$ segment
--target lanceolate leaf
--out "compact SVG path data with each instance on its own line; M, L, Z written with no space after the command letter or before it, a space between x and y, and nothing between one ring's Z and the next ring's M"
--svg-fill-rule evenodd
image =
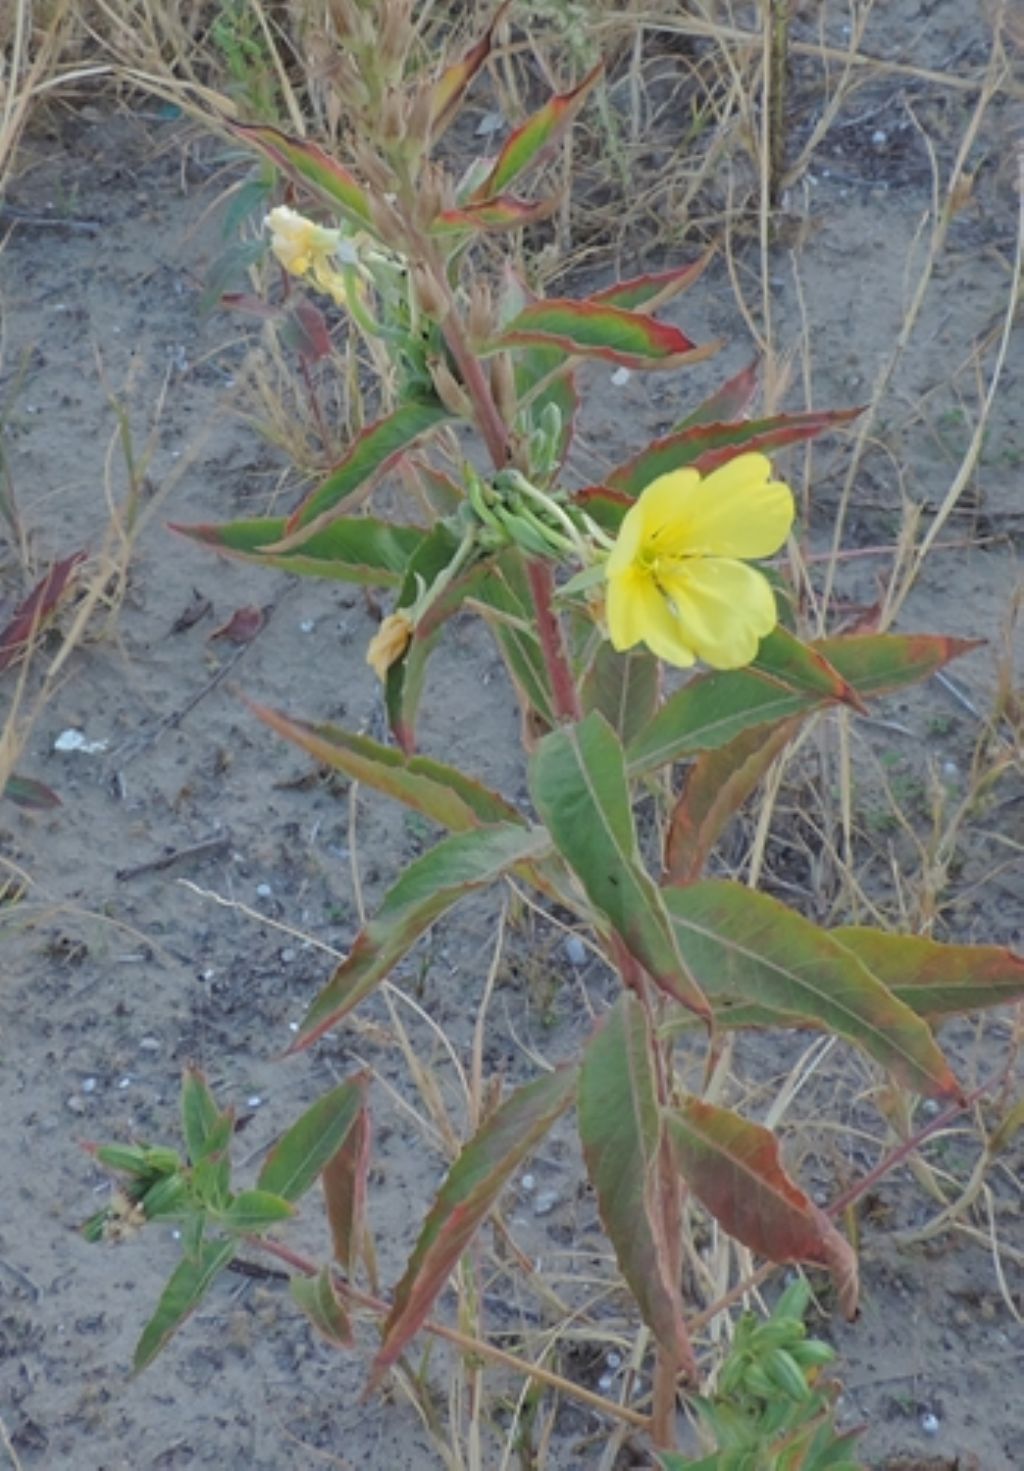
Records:
M236 1234L258 1234L267 1230L294 1215L295 1207L291 1202L270 1191L256 1189L239 1192L229 1204L221 1219L222 1227Z
M704 473L740 453L779 447L811 438L856 416L860 409L781 414L771 418L724 423L701 423L655 441L634 458L610 473L603 482L609 487L635 497L656 478L672 471L692 466Z
M756 390L758 375L758 363L755 359L676 425L673 432L677 433L700 425L730 423L738 419L748 406Z
M510 345L535 343L560 348L574 355L595 356L636 368L674 366L706 356L714 348L699 348L675 327L658 321L652 316L604 304L569 299L549 298L528 305L506 325L491 345L492 351Z
M85 552L77 552L54 564L16 609L7 625L0 633L0 672L6 669L25 652L38 631L55 610L69 588L76 569L85 559Z
M218 524L172 525L171 529L224 555L294 574L380 586L397 586L425 533L420 528L379 521L370 517L339 517L303 540L297 549L283 552L266 550L287 538L288 528L286 518L258 518Z
M615 1249L619 1264L648 1326L677 1369L693 1370L693 1356L681 1314L680 1283L671 1281L659 1189L662 1124L657 1098L651 1036L644 1007L630 992L624 992L585 1050L577 1092L579 1128L588 1174L596 1192L602 1221Z
M325 1266L314 1278L295 1274L289 1280L289 1288L293 1299L322 1337L335 1346L348 1348L353 1347L355 1341L349 1316L335 1292L330 1269Z
M443 211L430 224L430 235L462 234L469 230L490 232L519 228L549 217L557 207L558 200L552 196L535 201L526 200L508 195L499 195L490 199Z
M365 192L349 172L315 143L291 137L273 126L228 122L226 126L239 138L259 150L294 181L308 185L330 205L338 209L353 222L372 231L372 218Z
M664 704L645 731L631 743L626 755L632 776L670 762L727 744L748 729L805 714L830 702L805 685L787 689L776 674L771 680L750 668L704 675L692 680ZM869 635L823 639L812 646L861 698L896 690L922 679L952 659L978 646L975 641L928 635Z
M515 809L500 796L455 768L423 756L410 756L365 736L327 724L312 724L292 719L282 713L250 702L250 710L280 735L301 747L316 761L344 772L347 776L395 798L452 831L503 822L524 822Z
M801 691L850 704L863 711L863 705L856 690L830 663L819 646L804 643L779 625L761 641L756 658L750 667L788 689Z
M458 112L470 84L490 53L494 31L509 9L512 0L506 0L495 12L482 37L456 62L447 67L433 87L431 98L431 140L436 142Z
M696 261L684 267L658 273L646 274L620 282L591 294L588 300L634 311L641 309L653 312L693 285L702 275L713 255L713 250L707 252Z
M797 721L783 722L768 731L761 727L746 732L722 748L702 753L691 766L682 792L669 819L665 852L665 867L668 882L676 885L689 883L698 878L716 841L726 824L752 793L768 769L795 733Z
M181 1105L183 1132L190 1161L195 1165L211 1153L223 1148L225 1141L224 1121L232 1118L230 1111L221 1111L203 1075L197 1068L186 1068L182 1086ZM230 1123L226 1132L230 1133Z
M505 824L449 836L407 867L386 896L376 917L360 933L348 957L339 966L309 1008L292 1051L309 1045L366 997L436 919L463 896L494 881L516 865L542 856L550 841L542 829Z
M304 548L309 537L320 531L333 519L339 505L360 491L366 492L413 444L451 416L440 404L409 399L389 415L363 430L353 442L346 454L324 482L308 495L288 519L284 538L266 549L275 552L289 551L300 545Z
M808 1021L853 1042L887 1069L903 1085L930 1097L959 1097L959 1085L925 1022L885 987L853 953L820 928L772 898L727 880L706 880L681 888L665 889L664 896L680 950L692 974L714 1003L732 1000L776 1011L781 1024Z
M235 1244L232 1240L212 1239L201 1243L196 1260L184 1257L170 1277L153 1315L142 1332L135 1351L133 1363L136 1373L148 1366L175 1332L198 1305L215 1278L235 1256Z
M755 1252L775 1262L810 1262L830 1267L842 1285L846 1316L854 1316L856 1307L855 1261L853 1252L826 1216L789 1177L781 1162L777 1140L771 1132L726 1109L690 1096L678 1107L666 1112L666 1127L681 1170L694 1194L730 1235Z
M661 989L701 1016L710 1017L706 999L680 953L658 888L642 866L638 850L621 745L604 717L595 711L577 725L561 727L544 738L532 759L529 776L532 796L559 850L579 877L590 902Z
M51 810L61 805L61 799L51 788L34 779L12 774L7 780L0 792L1 797L26 810Z
M581 696L585 712L598 709L612 727L623 744L639 735L656 711L659 687L659 667L656 658L644 649L636 648L623 654L616 651L603 639L582 683Z
M334 1257L349 1278L353 1277L363 1242L366 1190L370 1159L371 1129L369 1110L364 1103L342 1146L323 1169L321 1177L325 1203L332 1240Z
M850 926L831 931L832 937L851 952L904 1003L922 1016L934 1019L1020 1001L1024 994L1024 957L999 946L944 944L924 937L890 934L865 927Z
M602 74L604 63L598 63L575 89L552 98L513 132L506 141L491 171L473 193L472 202L487 200L503 190L555 144L582 106L587 96Z
M269 1154L259 1174L258 1183L260 1189L292 1201L298 1200L315 1182L326 1165L343 1145L358 1116L364 1100L367 1078L365 1074L358 1074L320 1098L288 1129Z
M394 1292L393 1306L383 1328L382 1343L371 1373L371 1385L394 1363L429 1314L430 1308L476 1231L486 1218L507 1181L519 1169L558 1118L572 1103L576 1085L576 1071L563 1067L520 1088L507 1099L463 1149L449 1173L425 1221L403 1277Z

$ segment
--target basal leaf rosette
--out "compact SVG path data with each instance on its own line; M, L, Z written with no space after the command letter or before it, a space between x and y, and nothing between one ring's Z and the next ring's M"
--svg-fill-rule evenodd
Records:
M754 453L738 456L706 477L690 467L660 476L648 485L625 516L606 564L606 614L612 645L621 652L643 641L658 657L678 667L689 667L699 659L716 669L736 669L754 660L760 641L777 625L774 591L764 574L748 562L777 554L788 536L794 517L794 499L788 484L772 480L769 459Z

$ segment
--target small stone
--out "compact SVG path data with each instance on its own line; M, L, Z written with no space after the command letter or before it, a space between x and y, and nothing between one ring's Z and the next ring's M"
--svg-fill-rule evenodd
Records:
M131 1086L132 1078L130 1075L126 1075L118 1081L117 1086L119 1090L124 1090Z
M79 1094L71 1094L66 1101L66 1106L70 1112L77 1115L81 1115L85 1113L86 1105L84 1100Z
M560 1201L559 1193L554 1190L545 1190L536 1195L533 1205L534 1215L539 1217L551 1214L556 1208Z
M96 1089L97 1085L97 1078L90 1076L83 1079L80 1086L82 1093L89 1094L93 1093Z
M287 947L280 952L281 963L290 964L296 959L296 952L293 948Z
M957 762L951 759L943 762L942 769L944 775L947 779L954 780L958 779L960 774L960 769Z
M200 972L199 979L205 982L211 981L214 977L216 972L213 967L209 967Z
M529 1173L523 1175L520 1183L522 1190L528 1193L532 1193L536 1187L536 1180L533 1174Z
M616 1370L620 1368L622 1363L622 1355L615 1351L610 1351L606 1356L605 1362L608 1368L612 1370Z
M291 1022L288 1024L290 1032L297 1033L299 1030L300 1024L297 1022Z
M568 935L564 942L564 948L567 959L574 967L579 968L584 964L587 954L587 950L583 941L576 935Z
M246 1099L246 1105L251 1108L257 1108L261 1106L263 1101L261 1095L253 1094Z
M923 1433L928 1436L934 1436L938 1434L940 1427L940 1422L936 1415L929 1411L925 1411L920 1418L920 1426Z
M273 892L272 887L269 883L264 882L256 885L256 896L262 899L267 899L271 897Z
M159 1051L161 1047L161 1043L159 1039L153 1036L146 1036L141 1038L138 1045L141 1051L153 1053Z
M874 147L881 147L885 145L887 141L887 134L883 129L879 129L872 132L871 141Z
M604 1393L610 1392L614 1387L614 1376L610 1374L603 1374L598 1381L598 1389Z
M631 370L624 366L619 366L611 375L611 381L614 386L621 387L628 383L631 377Z
M300 629L302 633L309 634L313 632L315 625L314 620L310 619L305 619L300 622Z

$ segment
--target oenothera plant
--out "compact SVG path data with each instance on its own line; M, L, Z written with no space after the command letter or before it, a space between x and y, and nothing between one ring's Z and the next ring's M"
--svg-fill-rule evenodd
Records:
M516 126L496 156L454 175L449 128L509 9L461 60L434 71L420 60L407 3L335 3L346 41L338 73L353 137L349 163L268 125L223 124L280 170L292 200L269 211L266 241L283 268L284 312L300 313L310 341L326 334L335 311L381 373L380 415L288 516L178 529L217 552L281 571L390 589L394 601L366 655L382 679L393 743L254 705L255 715L313 757L427 817L447 833L403 871L309 1008L291 1050L308 1048L366 1001L427 930L467 894L512 876L588 930L621 981L621 994L576 1056L496 1100L443 1179L401 1279L386 1296L364 1285L370 1080L356 1076L317 1101L275 1145L251 1188L233 1188L228 1151L233 1121L195 1071L182 1093L186 1155L142 1144L98 1147L98 1158L124 1178L114 1204L90 1225L95 1235L154 1219L180 1222L183 1256L138 1344L137 1365L148 1363L243 1246L262 1248L290 1266L294 1299L333 1343L350 1344L354 1309L380 1321L370 1383L377 1384L424 1326L483 1356L510 1357L431 1318L436 1300L506 1186L557 1120L575 1110L583 1159L617 1261L653 1343L654 1396L639 1409L604 1404L672 1449L677 1392L698 1380L686 1301L685 1220L698 1208L767 1263L808 1263L828 1270L848 1315L857 1301L855 1256L831 1212L817 1207L787 1170L771 1130L683 1086L673 1059L683 1029L704 1039L710 1076L730 1028L814 1028L863 1052L899 1087L939 1103L937 1119L903 1141L872 1179L967 1102L932 1029L936 1020L1024 995L1024 961L994 947L952 946L855 927L825 930L769 895L702 873L718 834L804 721L833 706L859 712L867 700L923 679L971 646L951 637L864 632L804 642L795 634L799 597L770 566L792 529L793 498L764 453L811 437L851 416L845 411L744 416L756 390L754 370L743 372L597 483L581 485L567 465L586 359L673 373L709 353L653 313L696 282L704 262L624 281L580 299L538 297L501 243L550 213L554 202L518 193L529 171L551 152L600 80L599 69ZM416 717L431 651L459 610L477 612L492 632L522 709L532 808L526 811L455 766L416 750ZM837 1465L836 1437L786 1413L771 1420L771 1466ZM277 1232L318 1179L323 1189L331 1246L324 1266L298 1256ZM638 794L672 791L660 864L645 862L633 811ZM738 1348L746 1394L796 1385L799 1357L755 1359ZM424 509L402 522L371 513L372 492L389 475ZM729 1413L707 1400L711 1423L754 1425L741 1394ZM476 432L474 459L462 458L452 428Z

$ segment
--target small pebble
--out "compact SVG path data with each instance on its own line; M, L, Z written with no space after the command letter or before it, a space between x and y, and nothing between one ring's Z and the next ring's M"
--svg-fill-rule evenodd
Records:
M246 1100L246 1105L251 1108L256 1108L260 1107L263 1101L260 1095L252 1094Z
M553 1212L559 1203L560 1197L556 1190L546 1190L539 1193L536 1197L533 1204L533 1211L535 1216L544 1216Z
M609 1369L616 1370L621 1367L622 1361L621 1354L615 1351L610 1351L606 1356L606 1364Z
M939 1113L940 1105L936 1099L927 1099L922 1102L921 1109L922 1113L929 1117L933 1117Z
M923 1433L928 1436L934 1436L938 1434L940 1427L939 1419L931 1412L926 1412L921 1415L920 1422L920 1426Z
M208 967L201 972L199 977L202 981L207 982L211 981L215 975L215 971L213 967Z
M579 968L584 964L587 954L587 950L583 941L577 935L568 935L564 942L564 949L568 960L575 967Z
M631 370L624 366L619 366L611 375L611 381L614 386L618 387L622 387L630 380L631 374Z
M887 141L887 133L883 130L879 129L873 132L871 139L872 144L876 147L881 147L885 145Z
M117 1084L118 1089L124 1090L131 1086L132 1078L130 1075L126 1075L119 1080Z
M78 1115L84 1114L86 1105L83 1098L77 1094L73 1094L66 1099L66 1106L71 1113Z
M521 1183L521 1188L528 1193L532 1193L536 1187L536 1181L533 1174L527 1173L522 1176Z
M97 1084L97 1078L90 1076L83 1079L81 1085L81 1091L86 1094L91 1094L96 1090Z
M161 1044L158 1038L151 1036L145 1036L139 1040L139 1049L146 1052L156 1052L160 1050Z
M607 1393L613 1389L614 1385L614 1376L610 1374L603 1374L598 1381L598 1389L604 1393Z
M955 779L959 777L960 771L958 764L952 760L947 760L943 762L942 769L944 776L950 779Z
M256 886L256 894L258 898L265 899L271 897L273 892L272 887L269 883L261 883Z
M289 1022L289 1030L295 1033L299 1031L300 1024L297 1022Z
M283 964L289 964L293 962L296 957L296 951L289 947L285 947L280 953L280 958Z
M315 625L314 620L310 619L305 619L300 622L300 629L303 634L308 634L313 632Z

